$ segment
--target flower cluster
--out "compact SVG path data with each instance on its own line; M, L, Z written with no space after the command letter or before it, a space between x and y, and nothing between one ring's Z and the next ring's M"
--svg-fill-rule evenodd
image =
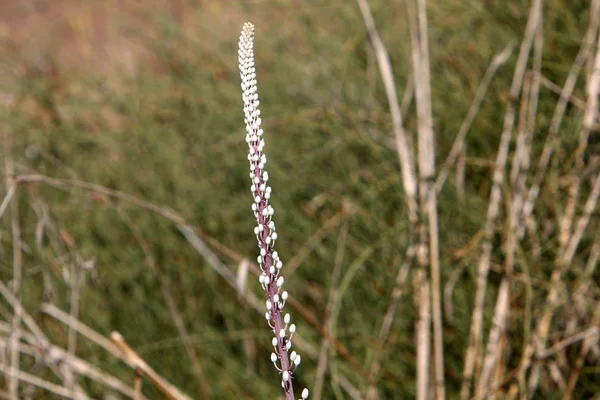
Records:
M254 26L250 23L244 23L239 43L239 66L242 83L244 110L246 129L246 141L249 147L248 159L250 163L251 190L253 197L252 209L257 220L258 224L254 229L260 253L257 260L262 272L259 278L260 283L267 295L265 317L274 334L272 341L274 351L271 355L271 360L281 375L281 384L286 394L286 399L293 400L294 396L292 378L295 371L301 361L301 357L294 351L287 355L292 346L292 338L297 326L290 323L290 315L286 313L282 319L282 312L289 294L282 289L284 278L280 274L283 264L274 248L278 236L273 219L274 209L269 203L272 190L268 183L269 177L265 169L267 159L263 152L264 148L263 132L261 124L253 50ZM302 399L308 399L308 390L304 389L302 393Z

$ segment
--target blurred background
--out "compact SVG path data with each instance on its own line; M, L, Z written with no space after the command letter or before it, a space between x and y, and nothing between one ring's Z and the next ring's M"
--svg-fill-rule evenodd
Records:
M287 307L299 329L297 349L304 359L295 378L296 389L320 387L317 398L403 399L416 397L416 297L412 270L406 276L389 335L382 341L379 333L412 235L388 103L375 54L356 0L152 1L115 0L0 0L0 104L4 203L0 223L0 278L17 299L4 295L1 307L3 396L10 398L11 375L7 373L15 343L15 326L22 326L20 371L96 399L132 397L59 358L48 357L31 327L14 319L30 316L51 343L132 387L139 381L133 369L67 322L78 320L104 337L118 330L133 350L166 379L192 398L233 399L284 398L277 373L269 360L271 332L248 296L265 306L253 263L257 255L236 47L243 22L250 21L256 25L255 54L269 171L286 288L294 298ZM427 6L435 148L437 171L446 159L492 59L510 44L515 50L494 75L466 137L464 150L438 195L438 205L446 390L448 398L457 398L461 389L483 232L507 104L522 104L508 93L532 3L524 0L430 0ZM600 390L598 335L600 293L598 207L584 208L599 172L600 139L596 130L591 131L582 166L577 155L598 31L564 114L559 138L533 214L538 230L519 241L507 328L502 333L502 356L495 395L503 399L517 385L522 356L545 308L551 287L560 287L546 348L582 332L590 332L548 356L534 359L528 367L542 365L539 385L527 398L566 398L573 372L578 371L569 395L578 399L595 398ZM532 184L560 92L582 46L593 7L589 1L557 0L543 4L541 76L527 187ZM405 127L416 148L417 122L406 1L370 0L371 13L389 54ZM505 181L493 243L484 318L485 343L504 270L506 219L511 210L512 187ZM572 208L574 221L587 214L589 220L576 252L557 283L550 280L562 245L559 222ZM17 398L57 398L61 395L21 379ZM147 398L163 398L157 387L144 377L142 391ZM577 197L569 190L573 176L582 178ZM535 62L529 60L525 80L530 82ZM23 315L15 317L16 299L23 303Z

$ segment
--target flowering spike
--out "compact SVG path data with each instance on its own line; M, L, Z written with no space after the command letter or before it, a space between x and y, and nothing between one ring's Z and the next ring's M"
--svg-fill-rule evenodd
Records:
M265 146L264 133L261 127L262 120L259 108L260 102L258 96L253 46L254 36L254 26L250 23L244 23L240 37L238 54L241 82L244 118L246 129L245 139L249 147L247 158L250 165L251 192L253 197L252 211L258 223L254 233L258 241L259 253L257 260L262 272L259 281L267 295L265 317L275 336L272 340L274 351L271 355L271 359L282 376L282 386L285 392L286 400L295 400L292 381L295 369L300 361L300 356L294 352L291 361L288 357L288 351L291 347L291 337L296 329L295 325L289 325L290 337L286 337L290 320L289 313L283 319L281 311L289 295L285 290L279 294L284 283L284 278L279 274L283 264L274 248L275 243L278 238L273 220L274 210L269 201L272 195L272 189L267 183L269 179L268 173L265 169L267 158L263 151ZM308 392L305 388L301 395L304 400L308 397Z

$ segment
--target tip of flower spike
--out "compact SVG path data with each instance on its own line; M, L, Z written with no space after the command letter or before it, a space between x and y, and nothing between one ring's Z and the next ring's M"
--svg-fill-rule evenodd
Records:
M252 32L254 31L254 25L250 22L245 22L243 25L242 29L243 31Z

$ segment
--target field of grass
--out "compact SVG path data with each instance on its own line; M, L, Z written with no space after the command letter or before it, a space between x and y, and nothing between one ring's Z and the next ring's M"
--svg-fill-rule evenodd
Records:
M0 222L0 277L4 287L16 293L49 342L135 387L136 371L57 317L58 308L107 338L116 330L156 372L192 398L237 399L284 398L278 375L269 359L271 334L264 318L264 295L257 280L256 247L236 45L243 22L250 21L256 25L256 64L271 187L286 287L293 299L286 306L299 329L294 345L304 359L295 377L295 388L322 386L322 399L409 399L428 395L417 387L419 309L423 282L431 280L429 264L407 258L425 214L420 208L418 222L411 221L388 101L377 58L356 0L260 1L107 1L101 6L89 0L37 1L17 6L6 0L0 6L0 103L4 208ZM599 1L558 0L543 3L541 21L528 56L522 87L515 97L511 87L532 4L524 0L430 0L427 5L430 74L436 173L443 167L492 59L508 47L511 56L495 72L464 142L464 146L437 196L445 390L447 399L460 398L482 254L492 245L483 312L481 350L476 357L474 387L480 382L486 350L498 356L484 398L592 399L600 392L600 237L599 233L600 145L596 115ZM378 31L387 50L410 149L416 162L419 129L411 41L406 1L368 1ZM124 396L78 371L67 361L48 360L39 335L23 323L20 370L72 391L78 386L90 397ZM15 393L9 370L15 341L15 303L3 292L0 314L2 394ZM588 50L555 139L549 136L557 103L584 42L588 30ZM546 144L554 150L530 217L511 219L519 198L533 187ZM494 353L487 335L498 326L496 307L503 283L508 284L508 311ZM494 170L504 171L495 223L486 230ZM496 162L508 109L516 114L504 167ZM401 292L389 334L382 342L381 329L395 288ZM51 398L55 395L22 380L19 398ZM164 398L145 376L142 391L147 398ZM432 344L430 390L435 399ZM409 273L397 286L398 270ZM236 278L245 281L245 290L235 286ZM259 299L258 311L247 297ZM320 352L327 363L318 368Z

